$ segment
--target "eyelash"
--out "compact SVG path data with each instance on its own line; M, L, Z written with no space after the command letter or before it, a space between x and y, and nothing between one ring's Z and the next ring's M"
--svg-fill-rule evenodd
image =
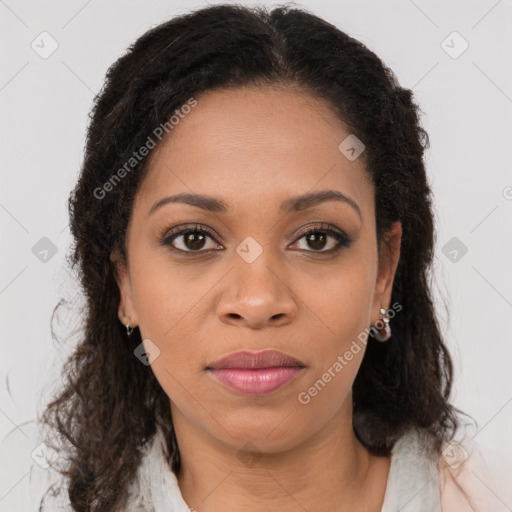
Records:
M201 249L196 251L179 249L173 246L172 242L180 236L191 233L207 234L215 243L220 244L216 239L215 233L207 227L199 224L195 224L172 230L169 232L167 227L163 230L160 236L160 244L163 246L169 246L171 250L181 253L204 253L219 250L217 249L203 250ZM297 239L291 244L293 245L308 235L321 233L329 235L339 243L336 246L328 250L305 250L305 252L320 254L334 254L344 247L349 247L353 241L345 233L334 228L327 224L322 224L322 226L310 229L299 235Z

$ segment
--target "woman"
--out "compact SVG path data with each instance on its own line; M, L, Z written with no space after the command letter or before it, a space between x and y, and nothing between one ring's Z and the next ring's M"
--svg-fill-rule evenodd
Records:
M93 110L82 171L69 203L74 246L71 262L78 270L87 301L83 337L66 369L67 386L46 409L43 419L71 447L60 470L67 480L56 488L71 510L108 512L117 510L280 511L435 511L460 498L456 511L472 501L460 477L468 467L469 449L453 441L461 420L449 401L453 365L440 333L428 279L434 244L433 212L422 154L428 144L411 91L400 87L391 71L366 47L328 23L303 10L283 7L270 11L218 4L175 18L147 32L110 68Z

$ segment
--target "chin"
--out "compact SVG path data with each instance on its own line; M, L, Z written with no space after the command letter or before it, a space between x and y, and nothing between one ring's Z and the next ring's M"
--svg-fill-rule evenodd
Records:
M216 421L211 426L215 429L216 435L220 440L236 449L240 449L247 444L254 445L254 449L263 453L277 453L292 449L308 438L308 432L297 429L298 425L304 425L308 422L298 418L290 409L280 408L270 411L255 407L253 411L245 409L235 411L219 413L216 417L223 417L222 428Z

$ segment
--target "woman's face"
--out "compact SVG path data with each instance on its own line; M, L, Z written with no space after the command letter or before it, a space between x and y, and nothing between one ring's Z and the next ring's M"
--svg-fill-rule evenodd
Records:
M152 361L151 369L169 397L174 421L235 447L251 441L263 452L290 449L321 431L333 418L343 415L351 420L351 387L363 357L368 328L380 318L379 309L390 307L392 281L399 255L400 229L398 222L378 263L373 187L362 164L364 160L338 148L350 134L324 102L293 90L249 87L204 93L150 156L149 171L138 190L128 228L127 242L128 268L119 265L120 300L119 320L139 328ZM210 370L211 363L240 350L253 352L278 350L302 363L296 368ZM178 200L160 201L181 194L205 196L194 205ZM325 191L339 198L323 200L299 198ZM305 234L316 227L318 234Z

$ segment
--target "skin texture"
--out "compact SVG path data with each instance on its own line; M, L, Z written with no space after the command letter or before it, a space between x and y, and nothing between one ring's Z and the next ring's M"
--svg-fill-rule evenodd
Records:
M380 511L391 459L371 455L357 439L352 428L352 385L364 354L364 348L306 405L297 400L299 393L307 390L347 351L357 336L380 318L379 308L390 308L392 286L400 250L401 224L395 222L378 261L373 187L367 176L362 157L350 162L338 149L339 145L350 133L325 103L293 88L248 87L207 92L197 98L198 103L151 155L148 172L137 193L127 232L127 266L115 256L120 290L119 320L139 327L146 347L151 352L150 340L161 352L150 366L169 398L182 464L178 480L185 502L199 511L266 511L271 510ZM239 349L261 350L275 348L301 360L307 367L287 386L262 397L249 397L229 390L204 370L209 363ZM359 204L361 216L346 202L327 201L302 211L283 214L278 210L282 202L294 196L320 190L337 190ZM219 197L229 205L228 213L213 213L182 203L169 203L149 214L151 207L163 197L181 193L196 193ZM207 238L193 254L183 235L172 242L186 254L159 243L161 234L178 225L211 227L217 239ZM330 235L324 245L309 243L303 232L326 223L344 232L354 241L331 255L321 253L338 244ZM250 235L263 251L249 264L235 250Z

